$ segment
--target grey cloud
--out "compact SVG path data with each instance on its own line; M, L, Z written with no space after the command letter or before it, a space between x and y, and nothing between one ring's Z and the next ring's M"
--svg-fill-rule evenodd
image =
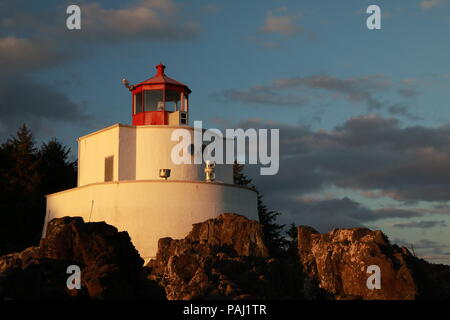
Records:
M246 103L261 105L270 105L293 106L300 106L308 104L308 99L303 97L291 95L282 95L273 91L270 87L254 87L247 90L238 90L230 89L224 91L222 96L220 95L213 95L213 98L217 98L221 99L223 97L225 101L238 101Z
M34 132L50 121L66 123L67 124L88 126L92 124L94 120L93 116L87 114L81 107L70 100L66 95L50 86L34 81L27 77L12 77L10 78L0 78L0 134L5 135L14 132L21 124L25 123L31 127Z
M383 93L396 91L401 98L411 98L416 96L420 93L410 84L393 83L386 75L380 74L376 75L371 75L342 78L329 75L314 75L303 77L293 77L276 79L268 85L260 85L251 87L247 89L229 89L213 94L215 98L220 97L226 101L276 106L296 106L300 107L308 105L312 101L316 101L319 99L332 99L341 98L355 105L365 105L368 110L378 110L384 108L392 115L401 116L411 120L421 120L410 111L410 107L404 103L392 103L382 98ZM395 89L399 86L403 87L399 89Z
M13 37L0 38L0 69L2 72L2 76L9 74L33 71L37 69L48 68L62 62L68 55L63 53L57 48L55 44L49 41L45 40L40 41L32 39L28 39Z
M329 131L322 130L314 131L304 126L284 125L265 122L255 119L241 123L237 126L244 128L280 128L280 169L278 174L270 178L259 176L255 166L249 166L249 170L255 178L255 183L270 191L273 198L282 197L286 194L292 195L316 193L325 188L332 187L346 188L357 192L371 191L393 199L406 202L423 201L450 201L450 126L431 128L420 126L403 127L397 119L369 115L349 119L341 125ZM445 213L435 209L436 213Z
M423 213L412 210L408 210L393 208L372 209L347 197L324 199L325 198L310 199L307 197L295 197L291 195L278 195L274 197L268 193L265 193L265 200L269 200L270 206L279 209L283 214L281 217L284 223L288 224L293 221L298 224L310 225L322 232L327 232L334 228L341 228L364 227L366 223L372 223L383 219L398 218L404 219L421 216Z
M422 239L418 241L408 241L401 239L396 238L396 239L392 240L400 246L404 246L409 248L413 248L412 247L423 255L446 255L450 253L445 251L448 249L448 245L432 240Z
M316 75L318 76L288 78L275 80L274 84L281 89L291 88L298 89L305 87L312 89L320 89L340 94L353 103L365 102L369 108L374 109L380 108L382 104L378 99L374 97L374 93L380 91L388 89L391 87L390 81L384 75L379 75L359 77L355 77L344 79L337 78L332 76L322 75Z
M348 101L354 104L364 103L370 109L380 109L384 103L375 95L382 91L389 90L392 86L388 78L382 75L354 77L343 79L326 75L314 75L316 76L286 78L274 80L270 85L255 86L245 90L239 90L229 89L215 96L223 96L224 100L267 105L275 105L303 106L309 103L308 90L321 90L329 93L332 97L336 96L341 96Z
M400 103L396 103L398 104L394 104L388 107L388 112L393 115L398 115L403 116L411 120L420 120L421 118L415 115L408 110L409 109L407 105Z
M415 221L407 223L398 224L394 224L393 227L397 228L406 229L412 228L427 229L437 227L447 227L447 223L443 220L439 221L421 221L415 222Z
M315 200L302 200L301 198L296 201L298 204L308 208L312 214L332 214L345 215L359 222L367 222L391 218L408 218L420 216L423 214L412 210L399 209L397 208L385 208L373 210L347 197L340 199L329 199L325 200L321 199Z
M448 252L449 246L445 244L435 241L430 240L422 239L418 241L409 241L402 239L394 238L393 242L400 246L406 247L411 251L415 252L417 256L423 259L430 260L434 263L441 263L448 264L448 260L450 259L450 252Z
M398 92L400 95L406 98L409 98L414 97L418 95L418 91L412 88L401 88L403 89L399 89Z

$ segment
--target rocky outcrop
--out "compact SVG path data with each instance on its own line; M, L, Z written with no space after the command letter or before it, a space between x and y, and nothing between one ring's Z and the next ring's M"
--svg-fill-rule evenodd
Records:
M78 217L72 218L66 217L52 220L48 225L46 238L42 240L39 247L32 247L18 253L0 257L0 297L7 298L33 299L58 298L86 298L103 299L126 298L143 298L147 297L164 298L163 293L159 287L144 277L142 273L143 261L132 244L127 232L118 232L116 228L103 222L93 223L84 223L83 219ZM82 288L69 290L66 283L68 277L67 268L71 265L76 265L80 267Z
M298 229L298 253L302 270L307 276L307 280L325 290L336 299L398 299L439 298L450 297L443 286L445 282L439 283L436 272L431 272L430 264L413 256L405 247L401 248L395 245L391 245L385 235L380 231L373 231L364 228L342 229L336 229L322 235L311 227L301 226ZM381 289L368 288L367 281L374 271L368 271L368 266L377 266L380 270Z
M193 230L183 240L174 240L170 238L159 239L157 258L148 263L149 273L149 279L158 281L161 286L165 288L168 299L251 299L270 298L274 299L291 298L301 298L300 281L298 267L295 263L276 259L268 257L268 251L263 240L262 226L257 222L235 214L223 214L218 217L193 226Z
M298 250L289 250L285 255L275 258L270 256L263 240L262 226L257 222L235 214L223 214L218 217L194 225L192 231L183 239L163 238L159 240L157 257L144 267L143 262L126 232L118 232L116 228L105 223L85 223L81 217L53 219L47 227L47 236L38 247L31 247L21 252L0 257L0 299L125 299L136 298L159 299L347 299L450 299L450 266L433 265L410 254L408 250L391 244L381 231L372 231L364 228L338 229L322 234L310 227L298 227ZM75 264L81 268L81 289L68 289L66 285L68 276L67 267ZM381 273L381 289L369 289L367 267L377 265Z

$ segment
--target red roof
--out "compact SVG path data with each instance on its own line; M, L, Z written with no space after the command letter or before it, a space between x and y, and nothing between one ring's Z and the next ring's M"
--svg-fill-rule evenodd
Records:
M192 92L191 91L188 87L188 86L169 77L165 75L164 68L165 70L166 66L162 64L160 64L156 66L157 71L155 75L155 76L144 81L136 85L133 87L137 87L141 85L165 84L169 84L183 87L187 89L188 93Z

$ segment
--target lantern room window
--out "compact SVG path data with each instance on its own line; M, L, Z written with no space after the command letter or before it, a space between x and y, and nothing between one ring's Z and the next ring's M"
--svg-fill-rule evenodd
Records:
M164 110L163 90L146 90L148 91L144 91L145 96L144 99L144 111L151 111Z
M142 92L139 92L139 93L135 95L135 113L138 113L143 111L142 96Z
M176 111L179 110L180 106L181 98L181 93L180 91L170 90L166 90L165 93L165 102L166 108Z

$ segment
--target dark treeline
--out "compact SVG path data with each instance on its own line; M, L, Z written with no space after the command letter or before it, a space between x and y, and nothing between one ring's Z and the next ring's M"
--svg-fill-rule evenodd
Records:
M19 251L25 248L39 243L45 215L45 195L76 186L77 167L75 162L69 161L70 149L54 139L37 146L33 139L33 135L25 124L15 134L0 145L0 256L7 253Z

